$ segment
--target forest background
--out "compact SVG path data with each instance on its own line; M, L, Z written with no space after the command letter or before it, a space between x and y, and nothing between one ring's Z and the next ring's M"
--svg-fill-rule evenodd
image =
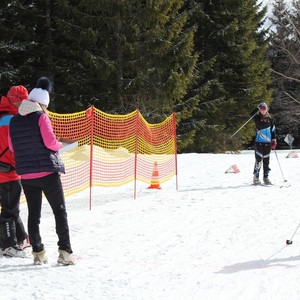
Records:
M126 114L138 108L149 123L162 122L171 112L176 112L178 152L211 152L236 151L251 147L255 131L252 121L231 137L250 117L250 112L262 101L267 103L276 121L279 148L289 147L283 140L290 133L295 139L292 147L300 147L300 84L300 1L272 0L271 16L265 1L247 0L107 0L35 0L21 1L3 0L0 4L0 94L4 96L12 85L25 85L30 91L40 76L47 76L53 81L53 88L49 110L59 113L70 113L84 110L92 105L105 112L113 114Z

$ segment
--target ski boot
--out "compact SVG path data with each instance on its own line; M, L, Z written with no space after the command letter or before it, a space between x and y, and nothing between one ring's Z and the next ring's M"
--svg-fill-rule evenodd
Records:
M261 183L261 182L258 176L254 175L253 180L253 184L256 185L260 185Z
M272 184L268 177L264 177L263 180L264 184L267 185L272 185Z

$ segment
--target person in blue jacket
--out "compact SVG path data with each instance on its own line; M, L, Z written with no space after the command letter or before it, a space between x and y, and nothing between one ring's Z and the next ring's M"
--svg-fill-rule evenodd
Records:
M254 175L253 180L253 184L261 184L259 177L260 170L263 165L263 180L264 184L271 184L271 181L269 179L269 173L271 169L269 167L270 159L270 155L271 149L275 150L277 145L276 137L275 124L274 120L268 111L268 107L266 103L262 101L258 106L251 114L255 123L256 128L255 145L255 162L253 174Z

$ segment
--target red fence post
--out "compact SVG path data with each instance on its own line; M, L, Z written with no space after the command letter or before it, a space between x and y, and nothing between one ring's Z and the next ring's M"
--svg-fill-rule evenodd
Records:
M134 175L134 199L136 199L136 190L137 172L137 161L138 149L139 131L139 111L137 108L136 113L136 125L135 142L135 152Z
M173 124L174 140L174 148L175 154L174 152L175 158L175 166L176 182L176 190L178 190L178 176L177 159L177 141L176 124L176 114L177 113L173 112Z
M94 135L94 106L92 105L90 109L91 111L90 118L91 116L91 131L90 148L90 173L89 186L90 190L89 201L89 208L91 211L92 199L92 195L93 177L93 153Z

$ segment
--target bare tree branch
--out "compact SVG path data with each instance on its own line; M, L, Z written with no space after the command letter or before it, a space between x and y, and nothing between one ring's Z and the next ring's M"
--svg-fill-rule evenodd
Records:
M285 92L284 92L286 95L299 104L300 104L300 101L291 96L289 93Z
M289 80L299 82L300 84L300 79L294 78L286 75L280 72L276 71L273 69L271 69L272 73L273 71L274 73L279 75Z
M292 52L288 50L284 44L284 46L276 45L276 47L277 47L288 54L294 62L298 65L300 65L300 60L298 60L296 56L291 53Z
M300 36L300 32L297 27L293 21L290 17L290 16L287 12L286 10L285 15L285 16L289 22L292 26L296 33L295 36L296 39L299 40L298 37Z

